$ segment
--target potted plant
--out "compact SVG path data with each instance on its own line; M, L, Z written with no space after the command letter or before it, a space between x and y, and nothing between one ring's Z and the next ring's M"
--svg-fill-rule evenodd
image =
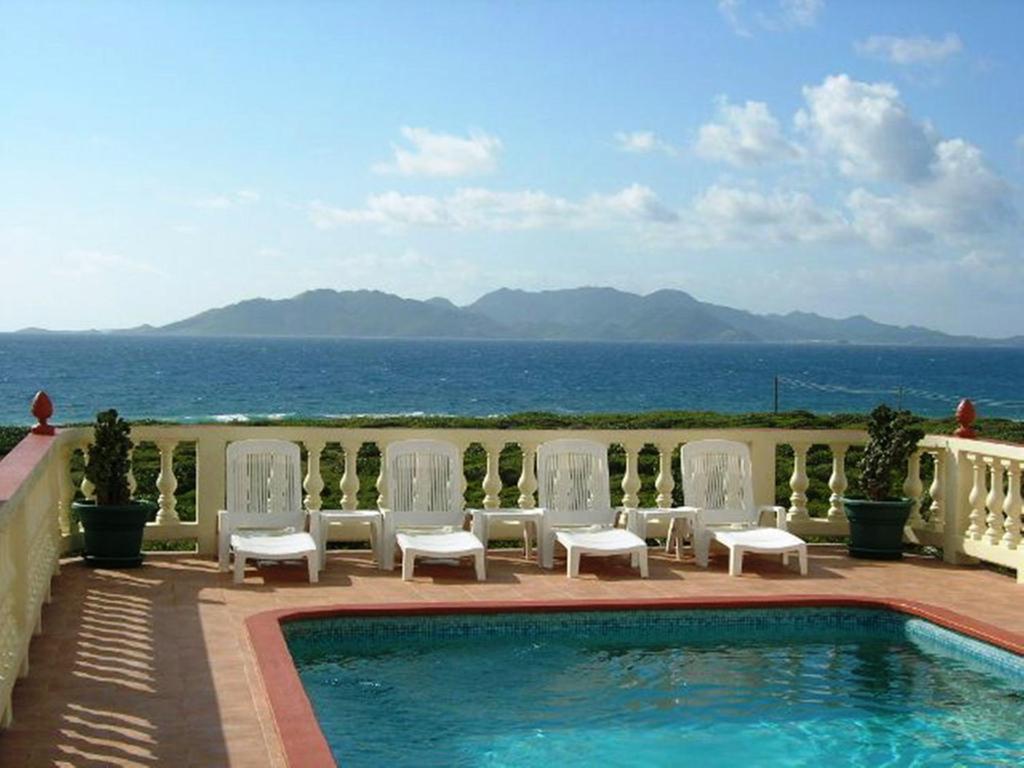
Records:
M130 425L119 417L116 410L111 409L97 414L94 430L94 441L90 447L84 475L95 487L95 500L75 501L73 507L79 516L84 532L84 559L91 564L113 567L128 567L140 565L142 561L141 546L144 529L154 510L154 505L150 502L131 500L128 479L131 463L132 442L130 438Z
M867 498L844 498L844 505L850 528L849 552L852 557L889 560L902 558L904 528L914 501L901 496L902 483L909 458L924 435L923 430L916 426L909 411L892 409L883 404L876 407L869 416L868 428L869 438L859 465L861 490Z

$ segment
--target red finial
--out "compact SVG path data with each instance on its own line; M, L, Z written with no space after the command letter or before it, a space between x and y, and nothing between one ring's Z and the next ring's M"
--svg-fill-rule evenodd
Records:
M55 435L55 428L46 421L53 416L54 410L52 402L48 395L43 391L38 391L32 402L31 411L32 415L40 422L32 428L31 433L39 435Z
M959 425L953 435L963 438L976 438L976 432L972 426L976 418L976 410L971 400L965 398L959 402L956 412L956 419Z

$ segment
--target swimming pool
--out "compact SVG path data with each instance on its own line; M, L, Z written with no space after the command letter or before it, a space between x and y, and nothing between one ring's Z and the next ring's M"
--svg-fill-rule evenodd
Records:
M900 612L849 607L802 607L798 608L662 609L318 618L283 622L285 640L334 759L346 766L395 766L676 765L689 763L702 766L835 764L873 766L1024 765L1024 658Z

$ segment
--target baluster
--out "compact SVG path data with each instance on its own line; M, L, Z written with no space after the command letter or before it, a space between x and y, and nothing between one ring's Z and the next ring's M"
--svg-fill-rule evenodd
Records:
M796 521L809 520L806 491L809 485L809 479L806 472L806 461L809 444L794 443L792 446L794 458L794 468L789 482L792 493L790 497L791 505L788 511L787 520L791 522Z
M360 483L357 470L357 457L361 446L360 442L349 441L343 444L344 456L344 470L339 485L342 494L341 503L341 509L348 511L358 510L358 494Z
M671 467L672 461L672 455L675 447L673 443L663 443L658 445L659 457L659 471L654 483L657 493L656 502L658 507L664 509L672 507L673 500L672 493L675 485Z
M173 471L173 453L178 441L170 440L160 440L155 443L159 451L160 469L156 484L159 491L158 503L159 507L155 522L159 525L180 523L176 510L176 503L175 493L178 484Z
M849 446L844 444L835 444L830 446L833 456L833 462L832 473L829 479L830 497L830 505L827 516L829 522L837 522L844 519L845 515L843 503L843 495L848 486L848 482L845 471L845 460Z
M621 486L623 493L621 505L627 509L634 509L639 507L639 498L638 494L641 487L641 481L638 471L638 456L642 445L637 443L624 443L623 447L626 454L626 467Z
M322 507L322 493L324 486L320 466L321 455L326 443L322 441L305 441L305 445L307 452L307 473L303 482L303 487L306 493L304 502L306 510L319 511Z
M538 487L535 469L537 443L532 441L519 441L522 452L522 465L521 474L517 484L520 494L518 498L518 506L523 509L534 509L536 505L534 494Z
M969 525L965 533L966 537L978 540L982 537L985 514L985 498L986 494L985 479L986 469L983 456L976 454L968 454L967 459L973 463L973 476L972 487L968 499L971 509L969 516Z
M379 509L387 509L389 505L389 501L387 497L386 478L386 452L387 442L378 439L377 444L380 456L380 464L379 473L375 485L378 492L377 502Z
M929 494L932 500L929 510L929 517L927 529L940 532L944 529L944 497L943 484L945 469L945 450L934 451L933 478L929 490Z
M987 543L996 545L1001 541L1004 530L1003 507L1006 496L1003 486L1004 478L1004 470L1001 458L993 457L991 464L991 482L989 492L985 500L988 511L986 518L986 527L984 538Z
M482 485L484 493L483 505L485 509L494 509L500 507L500 494L502 487L500 472L500 455L505 443L492 441L485 444L484 448L486 452L486 473Z
M80 490L83 496L87 500L95 500L95 486L84 473L80 486ZM83 460L83 468L88 466L89 460L89 455L90 441L84 441L81 445Z
M925 522L920 514L920 501L923 490L923 485L920 475L920 463L921 455L920 451L914 451L908 459L907 475L901 489L905 496L911 500L911 509L907 524L912 528L920 528Z
M1010 549L1016 549L1020 543L1021 535L1021 525L1022 503L1020 462L1011 459L1008 466L1008 492L1005 499L1003 508L1004 514L1002 544Z

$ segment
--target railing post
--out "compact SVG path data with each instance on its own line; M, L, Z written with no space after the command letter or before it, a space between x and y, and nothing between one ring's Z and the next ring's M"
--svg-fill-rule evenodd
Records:
M218 550L217 529L217 515L219 510L224 509L226 498L226 439L213 437L200 437L196 443L196 517L198 550L200 554L209 555L216 554Z
M343 443L344 459L344 470L339 485L342 494L341 503L341 509L348 511L358 510L358 493L360 483L357 468L358 453L362 443L358 441L347 441Z
M319 511L322 506L322 493L324 486L320 466L321 455L325 445L324 441L306 441L304 444L307 451L307 473L303 482L303 487L306 493L304 503L306 509L312 511Z
M791 505L788 511L787 520L791 522L808 520L809 516L807 508L807 500L806 491L809 485L809 479L806 473L806 460L809 444L801 443L793 443L794 468L790 480L790 487L792 492L790 497Z
M72 534L71 523L71 505L74 494L73 484L70 472L70 462L73 451L73 446L67 445L62 447L59 453L58 480L58 497L59 501L58 518L58 524L62 535L67 536Z
M520 492L518 499L518 506L523 509L534 509L536 505L535 496L538 486L535 469L537 446L537 442L526 440L519 442L522 452L522 469L517 485Z
M943 463L944 477L944 488L943 493L945 513L943 527L943 559L949 564L967 564L975 560L964 552L963 545L970 512L968 491L972 486L973 466L967 454L957 450L946 448L946 458Z
M849 446L845 444L834 444L830 446L833 456L833 465L829 483L831 494L829 499L830 505L827 515L828 522L838 522L844 520L845 514L843 503L843 495L848 485L845 469L845 459Z
M672 507L672 493L675 485L672 473L672 455L675 447L673 443L661 443L657 446L659 453L659 468L655 483L657 492L656 502L659 508L666 509Z
M158 499L159 509L155 520L158 525L180 523L176 510L177 501L175 495L178 484L173 471L173 456L177 441L171 440L158 440L156 444L159 450L160 470L156 483L157 487L160 492Z
M755 502L759 505L776 505L776 445L773 441L760 437L756 437L751 443L751 455Z
M924 522L920 514L920 501L923 490L923 485L920 475L920 464L921 452L916 450L908 458L907 474L902 487L902 491L907 498L911 500L911 509L908 519L907 525L912 529L921 527Z
M638 494L641 487L641 481L638 470L638 455L643 445L633 442L622 443L626 456L626 468L621 484L623 494L621 503L624 509L636 509L639 505L639 498Z
M500 507L500 494L502 487L499 468L500 454L505 444L498 441L488 441L484 446L486 454L486 473L482 485L484 493L483 506L487 509L494 509Z

